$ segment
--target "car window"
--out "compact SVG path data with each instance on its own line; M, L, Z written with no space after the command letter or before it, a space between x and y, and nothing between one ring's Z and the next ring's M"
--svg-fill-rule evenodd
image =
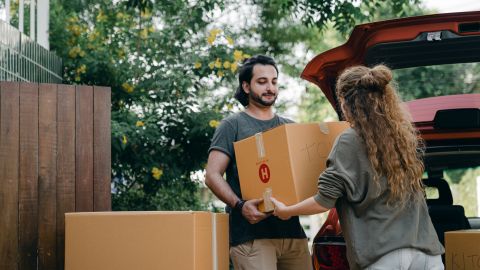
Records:
M453 64L417 67L400 69L394 70L394 76L397 83L399 93L403 101L408 101L423 98L438 96L458 94L476 93L480 93L480 63L463 63L459 64Z
M444 170L443 174L445 180L449 183L452 193L453 199L453 203L456 205L462 205L465 210L465 215L468 217L480 217L480 166L476 167L465 168L457 169L450 169Z

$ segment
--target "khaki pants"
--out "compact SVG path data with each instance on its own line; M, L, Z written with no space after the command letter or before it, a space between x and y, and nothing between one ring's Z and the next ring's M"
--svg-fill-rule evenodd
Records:
M307 239L257 239L230 248L230 254L235 270L311 270L312 266L311 257L309 252Z

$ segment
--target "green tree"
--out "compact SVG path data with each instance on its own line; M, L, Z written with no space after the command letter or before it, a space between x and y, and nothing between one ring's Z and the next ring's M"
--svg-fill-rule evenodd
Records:
M191 173L204 168L207 148L214 129L231 103L229 99L220 98L213 101L205 97L220 84L233 78L239 61L245 57L243 52L233 47L233 39L219 30L207 31L208 22L205 18L209 12L220 5L220 1L203 1L193 4L182 1L167 1L143 6L134 1L112 3L106 0L77 2L63 1L53 1L52 9L51 46L64 60L64 80L68 83L106 85L112 87L112 177L114 185L113 206L115 210L127 209L134 210L165 209L201 209L201 205L198 196L198 183L191 180Z
M118 210L140 210L159 209L166 210L199 209L203 207L198 196L199 183L193 181L192 175L204 168L211 136L220 119L238 105L231 98L231 90L235 88L235 73L242 60L252 54L259 53L275 55L288 75L297 76L307 60L298 56L292 47L306 45L310 51L322 39L326 23L330 21L334 28L344 31L361 18L368 18L380 0L364 2L369 11L365 13L362 6L353 5L354 1L323 1L321 5L314 1L224 1L220 0L190 1L177 0L167 1L135 0L112 1L102 0L83 0L79 1L51 0L50 45L64 59L64 79L66 83L110 86L112 90L112 155L113 209ZM233 12L237 21L243 19L250 23L229 24L216 19L227 12ZM410 0L395 0L393 8L400 12L402 5L414 2ZM251 7L257 14L237 15L243 7Z

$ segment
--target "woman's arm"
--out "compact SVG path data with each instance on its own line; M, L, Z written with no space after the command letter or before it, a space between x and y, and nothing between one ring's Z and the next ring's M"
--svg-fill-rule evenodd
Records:
M307 199L294 205L289 206L285 206L282 202L280 202L274 198L271 198L272 202L274 203L275 207L273 214L283 220L288 220L291 216L306 215L311 215L325 212L329 210L328 208L324 207L315 201L314 197L311 197Z

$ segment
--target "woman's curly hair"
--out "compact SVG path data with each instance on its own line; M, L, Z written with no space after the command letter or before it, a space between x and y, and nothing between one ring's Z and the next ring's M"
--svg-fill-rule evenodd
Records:
M380 177L385 176L388 181L388 185L390 192L388 201L390 205L399 203L403 205L410 200L418 198L418 194L423 191L422 176L424 169L422 159L424 151L424 147L416 129L412 125L410 116L404 108L392 82L392 71L384 65L378 65L372 68L357 66L346 69L337 80L336 91L346 120L350 122L353 128L365 142L368 157L373 167L375 183L379 184Z

